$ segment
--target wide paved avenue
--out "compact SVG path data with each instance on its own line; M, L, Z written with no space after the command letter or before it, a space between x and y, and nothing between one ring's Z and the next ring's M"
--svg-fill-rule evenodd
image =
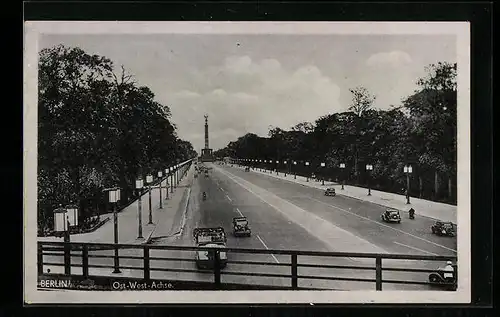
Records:
M193 179L188 207L180 224L181 230L174 236L157 239L154 243L161 245L177 245L194 246L192 233L194 228L223 226L228 236L227 247L317 251L364 252L430 255L456 255L456 238L434 236L429 230L434 220L420 216L410 221L406 214L402 214L402 222L398 224L386 224L379 218L385 207L343 196L326 197L321 190L278 179L261 173L247 172L235 166L206 163L211 169L208 177L200 176ZM266 262L277 266L269 266L229 263L223 272L247 272L275 274L290 274L290 268L279 265L290 262L290 256L278 255L228 253L229 261ZM151 278L212 281L213 274L197 271L194 263L180 260L167 261L153 260L150 267L174 268L188 270L193 272L151 272ZM344 281L329 281L303 278L299 278L299 287L306 287L353 290L360 289L375 289L375 283ZM299 268L299 275L314 275L361 278L375 278L375 270L349 270L330 268ZM222 274L222 282L243 283L290 286L290 278L245 276ZM374 259L334 258L324 258L299 256L298 263L339 265L374 266ZM383 266L429 269L433 269L445 263L421 261L384 260ZM232 218L243 215L248 218L252 231L252 237L232 237ZM394 272L384 272L383 279L427 281L428 273ZM194 251L167 251L153 250L150 255L174 258L194 259ZM403 290L430 289L425 285L383 284L383 290ZM112 259L91 258L89 264L113 264ZM121 259L120 264L127 266L140 266L142 261ZM142 251L122 250L119 255L141 255ZM141 272L123 269L123 275L143 276ZM90 274L107 271L111 276L110 269L90 268ZM202 200L202 192L207 192L207 200ZM99 251L111 255L113 251Z

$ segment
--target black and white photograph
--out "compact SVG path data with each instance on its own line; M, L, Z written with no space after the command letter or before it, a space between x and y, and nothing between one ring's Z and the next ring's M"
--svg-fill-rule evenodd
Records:
M24 82L24 298L31 303L465 303L470 300L470 140L469 27L468 23L389 22L43 22L25 21Z

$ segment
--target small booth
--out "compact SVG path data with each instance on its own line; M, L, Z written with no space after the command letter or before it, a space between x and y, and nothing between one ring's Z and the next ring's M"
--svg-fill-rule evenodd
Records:
M62 205L58 208L57 208L53 211L54 215L54 230L55 234L60 236L60 235L64 234L64 232L68 231L68 220L67 209L62 207Z
M66 207L67 212L67 216L69 223L70 227L77 227L79 223L78 222L79 217L78 206L74 205L75 204L71 204Z

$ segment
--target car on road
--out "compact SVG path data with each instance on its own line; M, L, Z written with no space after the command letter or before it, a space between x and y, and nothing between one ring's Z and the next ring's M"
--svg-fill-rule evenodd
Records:
M219 249L220 268L225 268L227 265L227 253L224 251L220 251L220 249L224 249L226 246L227 238L224 229L221 227L215 227L213 228L195 228L193 231L193 235L197 246L199 247ZM196 265L198 269L213 269L215 261L213 257L215 253L213 251L205 250L197 250L196 252L195 259Z
M436 221L431 227L431 229L432 233L437 235L444 236L450 236L452 237L456 235L456 234L453 223L451 222Z
M327 188L324 193L325 196L336 196L336 192L334 188Z
M247 218L243 216L244 217L234 217L233 220L233 235L237 237L240 236L251 236L251 229L249 225L248 220Z
M250 170L250 168L249 167L245 167L245 172L249 172Z
M396 223L400 223L401 221L401 217L399 211L400 210L389 208L382 213L381 217L384 222Z
M451 290L456 290L456 274L452 273L451 275L450 272L445 269L447 268L443 266L434 271L429 274L429 283L434 286L437 286L449 288ZM456 263L451 265L453 268L454 272L457 272L457 265ZM447 274L451 276L449 276L445 275Z

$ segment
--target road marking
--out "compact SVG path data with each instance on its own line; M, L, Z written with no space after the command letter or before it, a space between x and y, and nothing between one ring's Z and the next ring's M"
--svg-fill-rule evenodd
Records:
M241 211L237 208L236 207L236 211L240 214L241 217L245 217L244 216Z
M404 244L400 243L394 241L394 243L411 249L432 255L438 256L439 255L428 251L427 251L417 248Z
M232 199L226 194L227 199L230 201L232 201Z
M259 240L268 251L269 249L262 239L261 239L259 235L257 235L257 237ZM271 255L274 259L277 262L275 263L280 263L277 258L276 258L274 254L271 254Z
M453 249L447 247L433 242L423 238L417 236L402 230L393 227L388 225L383 224L374 220L368 218L354 213L339 207L332 205L311 197L305 196L308 198L315 201L325 205L342 211L362 219L372 222L376 224L384 227L389 228L398 232L408 235L412 237L440 247L454 252L457 253L457 251Z

